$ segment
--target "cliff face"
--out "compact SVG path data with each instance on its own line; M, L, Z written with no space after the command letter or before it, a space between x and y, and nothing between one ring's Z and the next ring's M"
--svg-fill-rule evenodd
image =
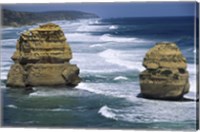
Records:
M69 62L72 57L72 53L70 48L66 41L64 34L59 26L51 23L42 25L38 28L22 33L20 37L17 42L16 50L12 58L15 63L11 68L8 74L7 86L16 87L37 86L72 85L76 85L80 82L80 78L78 76L79 72L79 68L75 65L71 65Z
M98 18L98 16L94 14L90 13L83 12L77 11L58 11L40 12L27 12L13 11L5 9L2 10L3 21L2 19L3 26L15 26L13 27L19 26L30 25L35 24L40 22L44 22L56 20L70 20L81 19L94 18Z
M175 43L157 43L154 47L147 52L143 62L143 66L147 69L141 73L140 74L140 80L141 92L143 96L148 98L163 99L178 99L182 98L185 93L188 93L189 89L189 83L188 79L189 75L187 70L186 69L187 65L186 64L186 60L179 49L176 45Z

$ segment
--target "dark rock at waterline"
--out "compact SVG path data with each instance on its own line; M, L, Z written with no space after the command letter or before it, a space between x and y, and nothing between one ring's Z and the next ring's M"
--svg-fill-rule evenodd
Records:
M69 62L72 57L71 47L66 43L66 39L63 32L59 26L51 23L42 25L38 28L33 29L29 31L23 32L17 42L16 50L12 58L15 63L12 65L10 70L8 74L7 86L14 87L21 87L42 86L56 86L60 85L75 86L80 82L79 73L79 68L75 65L70 64Z
M195 100L195 99L183 97L179 98L181 97L175 98L160 98L154 97L150 96L152 97L146 96L142 95L144 94L139 93L137 96L138 98L142 98L154 100L158 100L169 101L173 101L184 102L197 101L198 103L198 99Z
M186 69L187 65L185 57L184 57L179 49L175 43L165 43L161 42L163 43L158 43L152 48L147 52L143 62L143 66L147 69L146 70L140 73L140 84L141 92L142 96L146 98L159 99L174 100L178 100L183 99L183 95L189 92L189 80L188 82L189 75L187 70Z

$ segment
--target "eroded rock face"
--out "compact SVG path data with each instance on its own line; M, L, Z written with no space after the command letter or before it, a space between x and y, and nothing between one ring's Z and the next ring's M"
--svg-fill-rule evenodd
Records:
M179 49L175 43L157 43L156 45L147 52L143 62L143 66L147 69L146 70L140 73L140 81L141 93L143 97L158 99L179 99L183 97L183 95L189 92L189 80L188 82L189 75L187 70L186 69L187 66L185 57L184 57Z
M38 86L45 86L66 85L70 85L75 86L80 82L79 73L79 68L75 65L70 64L69 62L72 57L72 53L68 43L67 43L63 32L59 26L51 23L42 25L38 28L33 29L22 33L20 37L17 42L16 50L12 58L15 63L12 65L10 70L8 74L7 86L15 87Z

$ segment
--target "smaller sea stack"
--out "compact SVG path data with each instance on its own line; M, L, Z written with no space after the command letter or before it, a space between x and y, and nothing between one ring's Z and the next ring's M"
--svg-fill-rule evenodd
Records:
M189 92L189 80L188 82L189 74L187 70L186 71L187 65L186 58L184 57L179 49L175 43L171 43L161 42L162 43L158 43L146 53L146 55L143 61L143 65L146 69L146 70L140 73L140 81L141 95L146 98L157 99L178 100L183 98L183 95Z
M69 62L72 58L72 54L71 49L66 41L66 39L63 32L59 26L52 23L48 23L40 26L40 27L22 33L20 37L17 42L16 50L12 58L14 62L8 74L7 82L7 86L14 87L20 87L43 86L51 86L62 85L73 86L77 85L80 81L79 74L79 68L75 65L70 64Z

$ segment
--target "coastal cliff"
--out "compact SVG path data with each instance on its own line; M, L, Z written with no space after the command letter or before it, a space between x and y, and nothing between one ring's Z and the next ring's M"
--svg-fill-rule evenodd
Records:
M187 70L186 69L187 66L186 59L182 54L181 52L175 43L167 43L161 42L163 43L158 43L152 48L147 52L143 62L143 66L147 69L146 70L140 73L140 82L141 92L142 96L149 98L160 99L171 99L173 100L180 99L184 96L183 95L189 92L189 80L188 82L189 75Z
M45 22L57 20L72 20L81 19L94 18L98 18L98 16L94 14L90 13L83 12L79 11L58 11L40 12L28 12L16 11L5 9L3 9L2 12L3 19L2 22L3 26L10 26L15 27L27 25L31 25L36 24L41 22Z
M7 82L7 86L14 87L40 86L45 86L66 85L73 86L77 85L80 81L79 75L79 68L75 65L70 64L69 62L72 57L72 52L70 47L68 43L66 43L66 39L63 32L59 26L52 23L47 23L49 24L42 25L38 28L33 29L22 33L16 44L16 50L13 55L12 60L16 63L12 65L10 70L8 74Z

